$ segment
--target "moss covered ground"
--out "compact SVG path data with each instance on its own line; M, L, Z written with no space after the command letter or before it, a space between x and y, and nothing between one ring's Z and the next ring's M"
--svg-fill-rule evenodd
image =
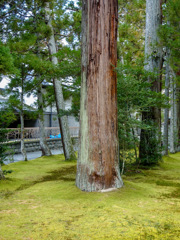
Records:
M76 239L80 240L129 239L168 239L180 239L180 152L169 157L165 157L163 162L159 166L149 170L131 171L127 174L123 176L124 183L124 187L114 192L100 193L89 193L83 192L76 188L75 183L76 162L65 162L62 155L47 157L42 157L38 159L26 162L13 163L3 167L4 170L13 170L12 174L8 174L6 180L0 181L0 240L72 240Z

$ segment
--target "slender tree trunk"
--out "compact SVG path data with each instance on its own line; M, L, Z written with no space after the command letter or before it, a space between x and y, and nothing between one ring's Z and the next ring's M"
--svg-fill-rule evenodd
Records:
M67 160L76 159L75 153L73 147L68 124L67 116L58 117L59 123L60 126L61 136L63 147L65 158ZM58 60L56 56L53 54L56 54L56 46L55 42L54 33L51 21L51 12L49 7L49 3L46 3L45 14L46 12L46 21L51 30L52 33L48 41L49 50L50 50L51 57L53 64L57 65L58 64ZM62 86L61 79L57 79L55 78L53 79L56 102L58 116L59 114L60 116L61 110L64 110L64 102Z
M39 80L39 85L37 94L38 98L38 105L39 117L38 115L39 125L40 141L40 145L42 153L42 156L48 156L52 155L52 154L49 147L48 146L46 139L44 123L44 108L43 110L44 104L43 95L42 86L41 77L40 75L38 76ZM37 43L37 56L40 57L40 46L39 37L39 33L36 34L38 40ZM37 6L36 7L37 9ZM35 23L36 25L36 22Z
M169 124L169 108L167 108L169 107L165 108L164 115L164 128L163 145L164 149L163 151L163 155L168 155L168 138L169 130L168 132ZM165 95L168 99L169 97L169 89L170 75L170 71L169 60L170 54L169 49L167 49L166 54L166 59L167 57L166 64L166 68L165 85ZM169 102L169 100L167 100L166 104L170 103Z
M178 130L177 139L177 151L180 151L180 88L178 88L177 91L177 132Z
M0 180L3 179L5 179L1 166L1 163L0 165Z
M21 129L21 152L23 156L23 160L26 161L27 161L27 157L24 141L24 118L22 110L20 114Z
M24 132L25 134L24 125L24 95L23 80L23 76L22 76L21 97L21 107L20 114L21 130L21 152L23 156L23 160L26 161L27 161L27 157L24 141Z
M156 45L159 41L158 36L158 29L161 23L161 19L162 15L161 7L162 1L160 0L146 0L146 23L145 46L145 70L150 73L154 73L156 76L152 78L151 75L147 81L151 82L151 90L157 92L161 92L161 80L162 58L162 49ZM153 157L154 159L154 153L158 153L158 147L160 147L160 141L161 119L161 109L154 107L149 107L146 112L142 112L142 119L144 123L152 125L152 130L144 129L141 130L140 142L139 155L140 161L145 161L148 165ZM155 143L155 139L158 141ZM156 143L159 142L159 144Z
M76 184L78 188L84 191L97 191L105 189L118 188L122 187L123 183L120 175L119 166L119 153L117 127L117 77L114 68L117 63L117 34L118 12L118 0L82 0L82 6L83 10L82 17L82 74L81 97L80 124L80 145L77 168Z
M40 145L42 153L42 156L48 156L52 155L50 150L47 144L46 138L45 135L44 118L43 109L43 97L42 88L42 84L40 84L40 86L38 90L38 102L39 118L39 123L40 139Z
M176 152L177 142L177 131L178 133L177 126L177 105L176 90L176 86L175 77L173 73L171 78L170 85L170 92L171 104L170 113L171 111L170 120L170 140L169 138L170 144L170 153L174 153Z
M136 162L137 164L138 162L138 158L137 149L136 142L137 142L135 134L135 129L132 127L131 129L133 137L134 143L133 142L134 147ZM129 111L129 117L131 120L131 115Z

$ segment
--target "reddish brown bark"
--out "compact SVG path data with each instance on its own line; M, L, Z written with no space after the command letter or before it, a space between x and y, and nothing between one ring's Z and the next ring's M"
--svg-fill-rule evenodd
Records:
M109 188L118 188L122 186L122 181L119 173L118 158L118 147L117 124L117 81L116 72L114 71L117 61L117 34L118 12L118 0L83 0L83 7L82 34L82 87L81 91L80 138L80 146L77 170L77 176L76 183L79 188L86 191L96 191Z

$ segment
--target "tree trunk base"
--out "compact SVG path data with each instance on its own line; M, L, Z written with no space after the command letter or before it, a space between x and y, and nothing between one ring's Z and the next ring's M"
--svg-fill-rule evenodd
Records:
M92 184L87 184L87 186L85 186L81 184L76 184L77 187L81 190L87 192L100 192L102 193L114 191L118 189L122 188L123 184L123 182L122 181L118 181L110 188L105 188L104 186Z
M85 169L81 164L81 168L80 165L77 170L76 182L76 186L83 191L90 192L106 192L117 189L121 188L123 186L123 182L119 173L120 172L115 169L111 169L114 174L115 175L111 176L107 173L101 174L96 171L89 171L91 170L87 168Z
M5 178L5 177L1 168L1 165L0 168L0 180L6 179Z
M110 188L101 190L99 191L102 193L115 191L118 189L116 188Z

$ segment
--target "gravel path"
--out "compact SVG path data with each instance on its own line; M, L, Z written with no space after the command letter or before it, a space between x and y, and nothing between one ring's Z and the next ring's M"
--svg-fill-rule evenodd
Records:
M24 160L23 159L22 154L14 154L14 156L9 156L9 158L7 158L7 160L3 163L8 164L12 162L16 162ZM27 152L27 156L28 160L31 160L41 157L42 152L41 151L38 151L34 152ZM51 150L52 154L55 155L59 154L63 154L63 150L62 149L59 149L55 150Z

